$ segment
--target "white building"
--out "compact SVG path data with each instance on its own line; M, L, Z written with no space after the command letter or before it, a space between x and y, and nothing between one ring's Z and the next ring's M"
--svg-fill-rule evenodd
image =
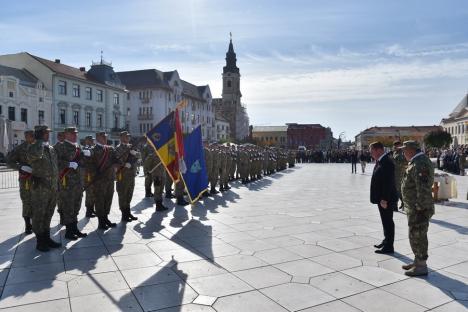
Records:
M468 145L468 94L463 97L463 98L450 114L447 118L442 119L440 124L446 132L450 133L453 139L452 145Z
M42 124L51 124L52 91L46 88L43 82L26 70L9 67L0 65L0 119L2 119L2 135L0 138L0 152L6 153L6 149L10 150L15 146L21 144L24 140L24 130L29 129L33 129L35 125ZM5 127L5 122L7 125L8 148L5 148L5 137L3 134Z
M145 70L140 70L121 72L117 72L118 76L129 92L128 104L130 117L129 128L131 132L134 136L142 136L172 111L181 100L187 100L188 104L180 109L180 118L184 133L188 133L201 124L203 141L211 141L216 138L215 127L214 109L212 106L212 96L209 86L196 86L188 82L181 79L177 71L163 72L156 69L147 69Z
M218 114L216 116L216 140L219 141L230 141L230 123L225 118Z
M52 61L23 52L21 53L0 56L0 65L26 70L37 78L43 83L46 90L51 90L52 98L52 110L50 127L55 131L62 131L65 127L76 126L80 132L78 136L82 139L87 135L93 135L98 131L105 131L109 133L109 138L115 145L119 138L119 132L127 127L127 108L126 104L127 96L125 88L114 72L111 64L102 61L92 64L91 69L87 72L84 67L77 68L63 64L59 59ZM50 141L55 142L55 134Z

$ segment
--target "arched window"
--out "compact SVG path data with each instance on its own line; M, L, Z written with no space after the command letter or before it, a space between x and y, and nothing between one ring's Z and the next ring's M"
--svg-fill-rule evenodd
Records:
M227 86L229 89L232 85L232 84L231 80L228 80L227 82Z

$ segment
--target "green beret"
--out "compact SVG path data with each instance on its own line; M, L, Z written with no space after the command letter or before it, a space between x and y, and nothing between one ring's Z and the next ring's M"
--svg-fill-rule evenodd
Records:
M96 135L97 136L102 136L107 135L105 131L99 131L101 132L97 132Z
M121 132L120 133L121 138L123 136L130 135L128 131L123 131Z
M92 135L87 135L89 136L85 136L85 139L91 140L95 140L94 139Z

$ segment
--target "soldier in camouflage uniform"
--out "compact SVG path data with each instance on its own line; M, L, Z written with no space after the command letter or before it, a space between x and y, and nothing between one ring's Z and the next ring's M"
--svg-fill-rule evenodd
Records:
M213 161L211 152L208 146L205 145L204 148L204 154L206 170L208 178L208 181L210 181L210 175L213 164ZM203 194L203 197L207 197L211 195L207 189Z
M31 198L31 185L32 169L27 160L27 151L28 147L34 140L34 131L30 130L24 131L25 141L13 149L8 155L6 161L7 165L11 168L19 171L19 179L20 197L22 201L22 215L25 222L25 234L32 234L32 228L31 219L32 215Z
M96 135L96 145L93 147L91 155L91 161L95 174L94 180L92 181L96 212L99 222L98 228L104 230L116 226L116 223L111 222L108 218L110 212L114 191L114 186L115 174L114 167L122 165L121 161L116 155L114 147L107 145L107 134L104 132L98 132Z
M163 205L163 193L165 184L165 180L166 174L165 169L158 156L152 147L148 143L144 148L146 155L143 164L144 167L151 180L151 182L154 186L154 199L156 206L156 211L164 211L168 209Z
M77 224L78 222L78 215L81 207L83 191L81 169L83 154L84 152L89 157L91 153L89 150L83 151L76 142L78 132L75 127L69 127L64 130L65 135L65 139L63 143L56 146L55 151L57 155L59 175L59 191L58 198L62 205L61 212L62 220L66 227L65 239L75 240L79 237L85 237L88 235L79 231Z
M116 174L116 187L119 199L119 206L122 214L121 219L122 222L129 222L139 219L131 214L130 205L133 195L135 184L135 179L137 167L137 163L140 156L140 153L135 150L130 143L130 134L126 131L120 132L120 139L121 143L116 147L116 152L117 158L121 160L122 164L118 168Z
M409 230L409 239L412 250L415 256L414 262L404 266L406 276L414 276L427 275L428 271L426 262L428 257L428 243L427 234L430 219L434 213L434 204L432 194L432 187L434 180L434 170L432 162L424 153L420 151L418 143L414 141L407 141L403 143L404 154L406 159L409 163L402 183L402 194L405 207L407 214Z
M399 208L403 210L404 208L404 204L402 199L401 188L402 181L408 164L401 148L402 144L400 141L395 141L393 144L394 149L393 154L392 154L395 165L395 179L396 187L399 199L401 200L401 205Z
M166 170L165 172L166 175L165 180L165 197L169 199L170 199L177 197L173 194L172 189L173 182L170 176Z
M60 197L57 197L57 212L59 213L60 219L59 224L61 225L65 225L64 221L63 220L63 212L62 214L63 208L63 204ZM65 139L64 131L61 131L57 133L57 141L53 147L55 151L56 149L62 145Z
M95 200L93 196L93 186L90 182L94 180L94 173L91 160L90 158L84 158L82 168L83 182L85 191L85 196L86 218L92 218L96 217L95 212ZM91 151L94 146L94 137L90 135L85 137L84 145L82 149L87 151Z
M146 158L147 156L153 153L155 153L153 149L150 145L150 144L146 142L143 146L142 149L141 153L141 157L143 165L143 170L145 178L145 197L153 197L153 194L151 190L153 181L152 175L148 172L151 168L144 164L146 163L147 165Z
M219 191L215 189L218 182L219 173L220 169L220 163L219 152L215 145L212 146L210 146L210 150L212 157L212 165L209 173L210 191L210 195L214 195L219 193Z
M40 126L35 126L35 142L29 145L27 151L27 161L30 165L32 169L31 203L34 203L34 208L32 211L32 227L37 239L36 249L45 252L52 248L58 248L62 245L52 240L50 236L50 224L55 208L58 189L58 174L57 157L53 147L48 144L50 129L45 125Z

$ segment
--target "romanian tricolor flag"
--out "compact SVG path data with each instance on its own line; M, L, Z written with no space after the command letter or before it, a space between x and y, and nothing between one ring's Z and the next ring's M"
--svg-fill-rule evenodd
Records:
M183 139L178 139L178 137L183 137L182 135L180 122L178 116L178 111L177 109L168 115L152 129L146 133L147 141L151 144L174 183L179 181L179 166L181 162L180 151L183 153Z

